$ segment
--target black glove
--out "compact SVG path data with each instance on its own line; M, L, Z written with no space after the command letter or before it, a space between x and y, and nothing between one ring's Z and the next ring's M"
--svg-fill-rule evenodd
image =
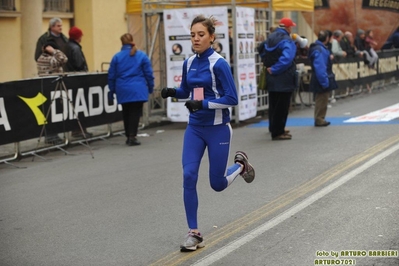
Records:
M201 109L202 109L202 101L194 100L188 100L190 101L186 101L185 105L188 109L191 112L189 113L193 113Z
M167 87L163 88L161 91L161 94L162 98L166 99L168 97L174 97L176 94L176 90L173 88L165 88Z

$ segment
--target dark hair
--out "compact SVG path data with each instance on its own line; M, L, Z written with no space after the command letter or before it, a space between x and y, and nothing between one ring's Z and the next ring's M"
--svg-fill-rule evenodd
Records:
M329 36L329 34L327 30L321 30L318 34L318 40L322 42L325 42Z
M192 22L190 28L191 29L195 24L200 23L205 27L206 27L210 35L213 35L215 32L215 25L216 19L212 16L208 18L207 18L203 15L199 15L195 17ZM216 40L216 35L215 38ZM214 39L213 41L215 41Z

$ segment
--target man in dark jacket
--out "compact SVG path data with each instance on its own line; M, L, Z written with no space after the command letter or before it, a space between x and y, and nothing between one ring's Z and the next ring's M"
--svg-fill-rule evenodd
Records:
M68 57L68 61L66 65L66 69L64 69L68 72L86 72L89 70L88 69L85 57L80 44L83 34L82 30L75 26L69 30L69 39L66 45L65 52L66 56Z
M69 39L66 45L65 49L65 53L68 58L68 62L65 66L65 72L87 72L88 70L87 64L80 43L82 39L83 34L82 30L75 26L73 26L69 31ZM83 125L81 130L79 127L71 132L72 137L77 138L89 138L93 136L93 133L88 132Z
M65 46L68 41L67 37L66 36L62 34L62 20L59 18L51 18L49 22L49 27L48 31L43 34L38 40L36 45L35 56L35 60L36 62L42 53L42 49L49 39L53 39L61 51L64 52L65 50Z
M280 20L279 27L272 33L269 36L265 43L265 65L267 69L266 77L269 99L269 108L268 112L269 120L269 129L271 133L272 140L288 140L292 138L289 132L285 131L285 127L288 115L290 102L292 93L297 87L297 80L296 65L294 61L296 54L296 46L290 35L292 28L297 25L289 18L284 18Z
M356 46L354 44L354 40L353 35L351 32L347 31L344 34L344 35L340 42L340 45L343 51L344 51L347 53L347 57L358 57L362 58L363 56L363 52L357 50Z
M310 46L308 56L311 62L312 72L310 83L310 89L315 95L315 106L314 117L315 121L314 125L317 127L324 127L330 125L330 122L326 121L325 118L327 111L327 107L330 94L331 90L333 90L337 88L335 77L332 71L332 57L331 53L328 49L327 45L329 42L329 35L327 31L320 31L318 35L318 40Z

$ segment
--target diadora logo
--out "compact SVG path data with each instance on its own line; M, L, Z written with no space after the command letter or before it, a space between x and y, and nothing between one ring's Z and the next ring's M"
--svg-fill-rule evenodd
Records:
M21 96L17 96L21 99L27 104L33 113L36 119L38 125L42 125L47 124L47 122L45 116L39 107L44 103L45 103L47 99L44 95L39 92L35 97L31 98L26 98Z
M76 94L70 89L66 91L62 90L51 91L49 99L39 92L36 96L29 98L18 95L17 97L23 101L29 108L32 112L36 120L37 125L41 126L46 124L51 121L53 123L69 120L74 120L77 116L81 114L85 117L89 117L100 116L105 113L112 113L123 110L117 103L115 98L113 104L109 104L107 95L109 90L107 84L104 88L97 86L89 87L87 92L82 88L77 89ZM11 127L9 121L6 108L5 107L4 98L0 98L0 126L2 125L6 131L10 131ZM43 110L42 105L51 100L50 110Z

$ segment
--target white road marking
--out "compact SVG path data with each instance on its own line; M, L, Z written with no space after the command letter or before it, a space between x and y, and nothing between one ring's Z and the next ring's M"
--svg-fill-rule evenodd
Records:
M323 197L369 168L398 150L399 150L399 144L397 144L376 156L357 168L353 170L328 186L310 196L301 202L286 211L260 226L244 235L238 239L217 250L194 263L193 266L207 266L212 264L226 256L235 250L248 243L265 232L281 223Z
M343 122L345 123L368 122L387 122L399 117L399 104L395 104L395 105L390 106L364 115L348 119Z

